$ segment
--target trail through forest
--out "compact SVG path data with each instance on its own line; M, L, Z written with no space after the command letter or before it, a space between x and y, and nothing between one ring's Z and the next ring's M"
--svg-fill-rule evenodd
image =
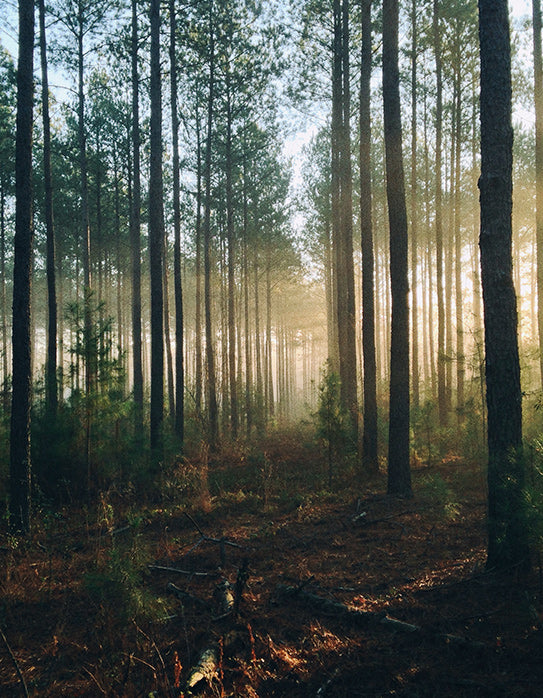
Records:
M482 469L452 458L432 467L415 466L413 500L386 498L382 479L356 486L355 473L345 473L333 493L322 489L326 476L320 455L297 435L281 445L270 439L261 458L226 453L221 463L208 463L208 491L202 481L205 464L183 464L164 490L171 493L159 504L135 505L133 493L111 491L103 495L97 510L43 514L39 527L27 542L1 541L2 637L0 649L0 682L3 696L23 696L23 679L29 696L300 696L539 696L543 670L540 660L543 647L541 569L524 578L514 571L503 578L485 570L485 479ZM190 674L205 651L210 676L197 682ZM221 587L236 607L224 612ZM180 500L199 502L190 508Z

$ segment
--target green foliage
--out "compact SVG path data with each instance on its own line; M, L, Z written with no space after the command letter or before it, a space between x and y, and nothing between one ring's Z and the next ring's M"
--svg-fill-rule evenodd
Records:
M439 473L431 473L423 476L417 489L422 499L428 500L428 502L438 510L440 516L448 521L454 521L460 514L460 506L456 499L455 493L451 487Z
M524 492L525 506L524 515L527 521L526 529L529 533L529 544L539 549L543 542L543 440L540 438L532 441L528 446L526 450L528 467L527 474L527 482Z
M76 303L69 307L68 318L75 330L75 339L70 351L72 357L71 372L71 393L61 404L56 415L51 415L46 408L43 381L35 386L36 397L32 423L33 464L36 484L48 498L65 501L80 497L89 485L105 489L113 482L127 484L136 480L138 484L147 481L146 453L134 443L132 425L133 405L125 393L124 357L115 350L111 318L106 318L103 305L99 304L91 309L92 322L90 331L85 327L83 303ZM83 389L80 379L82 367L92 370L92 378Z
M149 553L143 545L139 533L133 532L131 541L123 545L115 545L103 556L99 554L94 568L85 575L84 582L86 590L90 597L106 615L125 623L134 620L153 619L166 614L164 602L145 589L144 583L148 565L151 560Z
M345 458L347 453L347 443L349 431L349 416L341 404L340 389L341 385L338 374L332 371L328 361L322 372L322 380L319 386L318 403L318 408L315 416L316 420L317 436L323 443L327 450L328 480L328 486L331 490L334 471Z

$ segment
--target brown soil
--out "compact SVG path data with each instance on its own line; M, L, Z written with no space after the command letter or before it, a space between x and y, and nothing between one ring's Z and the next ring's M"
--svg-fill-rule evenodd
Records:
M452 459L432 468L414 468L415 499L403 501L384 497L382 480L358 487L354 484L334 493L317 493L312 469L323 470L298 443L288 445L289 458L270 448L265 460L251 463L243 458L209 466L211 499L201 492L188 492L193 502L197 495L205 506L188 509L171 501L136 511L126 497L109 491L92 516L71 509L43 519L30 541L19 543L1 535L0 696L24 696L22 676L30 696L181 696L188 673L204 649L215 646L220 666L211 683L202 680L194 691L197 696L300 696L543 696L543 646L541 580L537 563L533 574L498 576L485 571L485 530L484 479L480 471ZM234 585L243 560L248 559L249 577L236 617L219 618L213 591L224 577ZM332 612L311 602L309 594L343 603L351 609L374 612L368 618ZM147 568L148 564L206 573L210 576L193 576ZM181 601L166 590L171 582L198 600ZM416 630L380 622L385 615L416 626ZM224 538L238 547L202 540L202 533L208 538ZM280 594L282 586L291 587L291 595Z

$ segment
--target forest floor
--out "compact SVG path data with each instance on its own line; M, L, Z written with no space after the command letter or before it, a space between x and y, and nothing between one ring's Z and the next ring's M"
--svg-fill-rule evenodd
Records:
M450 457L430 467L419 465L413 467L415 498L402 500L386 497L384 477L359 486L354 473L343 473L343 485L330 492L321 487L326 478L321 454L295 434L263 445L260 457L227 456L208 467L209 494L200 479L202 464L183 464L169 484L169 493L160 504L135 504L133 494L108 490L94 506L44 514L28 542L13 541L4 530L0 539L0 696L62 696L285 696L291 698L313 696L543 696L542 576L536 560L532 574L499 576L485 570L485 478L482 470ZM225 617L217 606L217 585L228 579L239 607ZM187 690L186 681L206 648L212 676Z

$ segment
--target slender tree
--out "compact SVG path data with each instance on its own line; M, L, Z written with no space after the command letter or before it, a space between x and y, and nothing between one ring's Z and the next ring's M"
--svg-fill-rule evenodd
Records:
M179 131L177 62L176 49L176 23L175 4L174 0L170 0L169 8L170 22L170 89L172 128L173 208L174 230L174 287L175 309L175 336L176 340L175 361L175 431L182 447L184 440L184 335L182 278L181 269L181 224L180 179Z
M535 140L536 192L536 224L538 309L538 322L541 383L543 387L543 70L541 0L532 0L533 20L534 87L535 119L536 134Z
M333 0L333 11L332 102L332 219L335 268L334 276L337 314L339 374L341 383L341 402L350 419L349 437L352 448L356 449L358 440L358 414L355 323L354 277L352 231L352 184L350 134L349 20L349 0Z
M512 159L513 131L511 117L511 55L507 0L479 0L479 31L481 74L480 114L481 130L481 175L479 180L481 221L479 242L480 248L484 312L488 422L488 567L505 569L529 561L522 507L524 476L522 453L522 405L518 348L516 299L512 267Z
M138 13L137 0L131 0L131 72L132 94L132 125L131 130L132 152L132 193L130 213L130 241L132 297L131 301L132 335L132 361L134 405L134 432L136 440L141 440L143 436L143 379L142 346L141 291L141 202L140 161L139 87L138 56L139 39L138 24Z
M10 527L14 532L28 533L30 528L31 476L30 420L32 383L31 362L31 303L33 232L32 201L32 158L33 98L34 0L19 0L19 46L17 74L16 186L16 198L15 247L13 286L13 333L12 402L10 436Z
M209 64L207 114L207 130L205 152L204 176L205 180L205 203L203 228L204 264L204 305L206 350L207 389L209 428L209 436L212 447L216 445L218 438L218 411L216 389L214 346L212 327L211 290L211 241L212 237L211 224L211 204L212 144L215 92L215 60L214 13L213 0L210 0L208 12L209 36Z
M364 397L363 440L363 465L371 472L376 472L378 468L378 447L376 368L374 283L374 260L372 214L371 153L371 81L372 63L371 0L362 0L361 7L362 44L360 90L360 149L359 153L360 175L360 213L362 256L362 331L364 379L363 383Z
M150 145L149 196L149 242L150 264L151 306L151 386L150 409L150 442L156 466L160 461L162 454L162 434L164 403L164 332L163 263L164 217L162 163L162 109L160 54L160 0L151 0L150 9L151 43L151 55L150 91L151 103Z
M436 76L435 157L435 221L436 243L436 277L438 340L437 353L437 370L438 404L439 421L442 426L446 424L448 419L445 370L446 366L445 345L445 310L444 287L443 221L442 202L442 134L443 110L442 49L442 44L440 24L440 5L439 0L434 0L433 11L433 36Z
M57 375L57 309L55 267L55 247L53 205L53 190L51 168L51 135L49 111L49 91L47 49L45 23L45 0L39 0L40 52L41 63L42 93L43 145L43 158L45 201L46 244L46 265L48 300L48 322L46 376L45 382L46 388L46 403L51 416L56 414L58 402Z
M390 232L390 277L392 304L389 431L388 476L388 493L406 496L411 496L411 483L409 451L409 336L408 279L408 243L403 162L398 57L398 34L399 12L398 0L383 0L383 90L386 161L386 184Z

